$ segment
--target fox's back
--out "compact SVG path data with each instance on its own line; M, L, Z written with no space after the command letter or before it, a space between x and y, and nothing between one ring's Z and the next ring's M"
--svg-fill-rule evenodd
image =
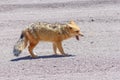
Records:
M55 24L43 23L37 22L39 23L35 23L29 26L28 29L30 32L30 34L31 32L33 36L37 38L40 38L41 40L48 41L52 41L56 39L60 36L59 33L61 33L61 29L63 29L65 25L61 24Z

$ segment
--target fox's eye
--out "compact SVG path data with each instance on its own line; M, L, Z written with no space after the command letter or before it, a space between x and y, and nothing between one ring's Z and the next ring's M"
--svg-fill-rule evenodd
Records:
M79 33L79 31L76 31L76 33Z
M72 29L72 27L68 27L71 29Z

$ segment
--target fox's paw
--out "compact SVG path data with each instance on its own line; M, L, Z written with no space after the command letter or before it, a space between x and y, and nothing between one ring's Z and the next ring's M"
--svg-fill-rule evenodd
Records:
M61 55L65 56L69 56L69 54L65 53Z
M37 58L39 56L36 55L34 56L31 57L33 58Z
M39 56L35 55L30 57L34 58L37 58Z
M39 56L35 53L32 55L30 56L33 58L37 58Z

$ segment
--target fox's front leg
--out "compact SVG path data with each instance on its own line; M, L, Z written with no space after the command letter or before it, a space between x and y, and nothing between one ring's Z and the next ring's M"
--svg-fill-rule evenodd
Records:
M62 55L66 55L63 49L62 44L61 42L56 42L56 46L59 50Z
M57 54L57 48L56 43L53 43L53 50L55 54L56 56Z

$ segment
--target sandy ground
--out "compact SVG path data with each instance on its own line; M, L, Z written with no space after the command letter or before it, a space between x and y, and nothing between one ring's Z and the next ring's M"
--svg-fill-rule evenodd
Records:
M41 0L31 0L33 1L27 0L0 0L0 56L0 80L120 80L120 0L58 0L45 0L47 1ZM20 35L22 29L26 28L25 27L33 22L39 22L37 21L44 22L42 21L47 22L53 23L57 22L61 23L65 23L70 20L75 20L76 22L80 27L85 36L79 41L73 38L65 41L63 43L64 51L71 55L66 57L58 56L54 56L53 54L52 47L51 43L48 43L42 42L35 48L35 52L40 56L36 59L32 59L28 56L28 52L26 48L22 54L18 57L13 56L12 50L15 43L18 39Z

